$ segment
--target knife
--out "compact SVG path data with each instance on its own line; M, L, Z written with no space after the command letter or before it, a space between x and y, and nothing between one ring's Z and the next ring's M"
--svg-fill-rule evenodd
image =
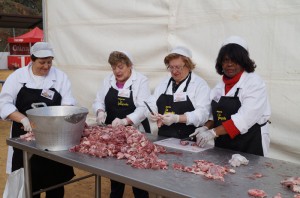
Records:
M195 137L196 139L196 135L193 135L193 136L181 139L179 140L184 141L190 141L194 140Z
M144 101L145 104L148 109L153 116L154 114L154 113L148 104Z

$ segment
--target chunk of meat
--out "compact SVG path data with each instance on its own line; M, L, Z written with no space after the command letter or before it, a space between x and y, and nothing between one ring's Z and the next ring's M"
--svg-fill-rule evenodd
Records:
M274 197L273 195L273 198L282 198L281 193L277 193Z
M35 140L35 137L33 132L27 132L26 134L22 135L20 135L20 139L24 140L29 141Z
M235 173L235 171L226 167L220 166L208 161L202 160L195 160L194 162L195 164L191 166L185 166L181 164L175 163L173 165L173 169L175 170L179 170L185 172L187 172L199 175L203 175L207 178L212 179L224 181L224 175L228 173L228 172L233 173Z
M257 189L249 189L248 192L249 195L257 198L262 198L267 197L267 195L263 190Z
M293 192L300 193L300 177L290 177L286 179L281 181L280 183L285 186L291 189Z
M189 141L184 140L180 140L180 145L187 146L185 145L189 145Z

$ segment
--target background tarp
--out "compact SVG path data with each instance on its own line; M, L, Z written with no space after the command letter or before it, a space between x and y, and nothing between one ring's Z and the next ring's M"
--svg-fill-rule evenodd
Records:
M111 70L107 61L109 53L113 50L126 50L131 53L134 59L135 68L149 77L152 90L167 73L163 62L163 58L171 48L177 45L187 46L193 53L193 59L197 65L195 72L202 76L212 88L221 77L217 75L214 68L215 60L223 40L231 35L239 35L248 41L250 55L257 65L256 72L266 81L272 110L272 114L270 127L271 143L270 157L296 162L300 164L300 136L299 132L300 92L300 58L299 54L300 50L300 1L296 0L193 0L151 0L146 1L132 0L53 0L44 2L45 20L45 26L44 30L49 42L53 44L55 51L55 64L67 73L71 80L73 92L78 101L78 105L88 107L92 116L91 106L97 90L103 79Z

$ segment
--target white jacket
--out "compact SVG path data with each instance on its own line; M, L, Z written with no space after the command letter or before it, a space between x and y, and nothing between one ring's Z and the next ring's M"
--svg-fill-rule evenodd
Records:
M132 69L132 71L131 75L124 85L123 89L129 89L132 84L133 101L136 107L135 111L127 116L133 123L135 125L137 125L147 117L144 114L144 102L148 99L150 95L150 91L149 87L148 78L142 74ZM110 75L105 78L102 85L97 92L96 98L93 104L93 108L95 115L98 109L100 109L104 111L106 111L105 102L105 97L107 94L110 88L112 87L117 90L121 90L116 86L116 81L115 77L113 73L110 74Z
M8 115L9 115L18 109L15 106L17 95L25 82L27 88L31 88L35 89L37 88L34 80L30 75L31 65L25 67L18 69L11 74L6 80L0 94L0 115L2 119L6 119ZM66 105L75 105L76 101L71 92L71 84L66 74L60 70L52 66L48 74L45 78L43 85L42 84L42 89L47 89L54 88L62 95L62 100L61 104Z
M32 88L36 90L37 86L30 73L31 65L28 66L18 69L11 74L6 80L2 88L0 95L0 115L2 119L6 119L9 115L17 110L16 106L15 106L17 95L25 82L27 88ZM77 101L73 97L71 91L71 84L66 74L60 70L52 66L50 70L43 83L39 89L47 89L54 88L61 94L62 98L62 105L75 105ZM9 146L8 151L7 163L6 172L11 174L11 166L12 160L13 150L11 146Z
M231 118L235 125L237 127L241 134L247 133L249 128L251 128L255 123L262 124L266 123L270 117L271 113L271 110L269 102L265 82L255 73L250 73L244 72L241 77L239 81L233 86L229 92L225 95L225 85L223 81L220 81L212 90L210 96L211 100L218 101L221 96L227 96L233 97L238 87L239 89L238 97L241 103L241 106L237 113L232 115ZM268 124L267 124L261 128L262 134L262 140L264 152L266 156L269 146L270 139L269 136ZM210 120L213 120L211 114L210 116Z
M210 99L209 97L210 93L210 89L206 81L196 74L192 72L191 75L191 80L188 86L186 91L187 95L191 101L195 109L194 111L184 113L187 117L187 121L186 125L193 125L197 127L204 125L207 120L208 120L211 107L210 104ZM163 80L155 89L154 93L148 101L152 109L157 112L157 108L156 103L160 95L164 93L167 87L168 83L170 79L170 76ZM179 87L175 92L178 93L182 92L186 85L187 78ZM166 93L168 95L173 95L172 88L172 84L171 82ZM146 112L149 110L145 110Z

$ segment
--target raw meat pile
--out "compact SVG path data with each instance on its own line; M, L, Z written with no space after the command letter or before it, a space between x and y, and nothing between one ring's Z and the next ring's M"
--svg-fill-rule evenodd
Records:
M181 164L174 163L173 165L173 169L178 170L180 170L184 172L188 172L193 173L199 175L203 175L208 178L211 179L218 179L222 181L224 181L224 175L228 173L228 172L232 173L236 173L235 172L233 169L229 169L225 167L218 165L214 164L214 163L203 160L194 160L195 164L191 166L185 166Z
M257 198L262 198L267 197L267 195L263 190L257 189L249 189L248 192L249 195Z
M168 165L167 161L158 158L157 153L165 153L166 151L164 147L154 144L147 139L146 136L133 127L129 126L119 126L114 128L110 125L105 127L101 126L88 127L84 129L84 136L81 140L80 144L75 146L70 149L71 152L78 152L83 153L102 158L110 156L119 159L127 159L127 163L136 168L151 169L168 169Z
M300 177L292 177L288 178L280 182L283 185L291 189L293 192L300 193Z

